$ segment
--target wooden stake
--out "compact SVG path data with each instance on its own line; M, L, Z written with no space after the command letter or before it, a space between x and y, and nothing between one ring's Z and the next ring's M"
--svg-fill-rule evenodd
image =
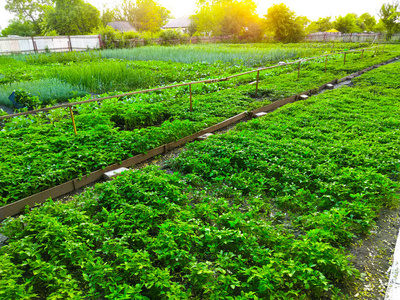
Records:
M300 73L301 61L299 61L298 66L298 80L300 76Z
M383 54L385 49L386 44L384 44L382 52Z
M68 36L69 50L69 51L73 51L71 38L72 37Z
M329 56L326 56L325 59L325 74L327 70L327 57Z
M364 48L362 51L361 60L363 60L364 52Z
M377 51L378 45L377 47L376 45L375 50L374 56L375 56Z
M70 113L71 117L74 130L75 134L76 135L77 135L77 131L75 122L73 113L72 108L73 107L69 107L70 111Z
M347 53L346 51L344 54L344 66L346 62L346 57Z
M190 95L190 112L194 111L193 110L192 99L192 85L189 85Z
M259 75L260 71L257 72L256 89L255 95L257 98L258 91L259 77Z

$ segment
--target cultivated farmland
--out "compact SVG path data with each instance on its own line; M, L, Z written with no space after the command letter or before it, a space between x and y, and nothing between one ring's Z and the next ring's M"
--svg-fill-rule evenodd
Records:
M94 186L67 203L49 201L40 208L17 218L5 221L1 230L10 240L0 250L0 281L8 288L0 290L2 297L100 299L342 299L343 284L360 278L360 273L348 259L348 248L353 241L369 235L382 207L394 208L398 206L399 150L399 62L367 72L353 81L354 86L326 91L307 100L289 104L264 117L239 124L233 130L187 146L180 155L166 163L163 168L152 166L130 171L115 180ZM77 136L73 131L68 111L62 108L29 116L21 116L2 121L0 199L2 206L189 135L236 115L318 87L333 80L399 56L399 46L392 45L368 51L333 55L260 72L256 88L257 72L213 83L187 86L78 105L74 107ZM60 85L60 94L92 92L106 96L139 89L212 78L219 79L263 65L270 66L282 61L314 56L366 45L306 45L290 45L281 53L261 45L252 45L239 50L233 45L220 48L233 54L225 61L213 61L222 57L215 47L195 46L208 56L201 62L194 62L185 47L169 48L167 52L181 51L180 61L155 61L161 47L150 50L146 59L141 49L0 58L9 65L2 74L0 96L10 93L10 84L23 88L27 100L34 98L36 107L63 102L90 99L93 95L71 98L67 96L42 97L42 92L29 89L29 83L51 80ZM273 53L265 62L261 58L263 52ZM193 98L193 111L190 110L189 97ZM15 72L27 66L26 73ZM11 105L6 98L2 105Z

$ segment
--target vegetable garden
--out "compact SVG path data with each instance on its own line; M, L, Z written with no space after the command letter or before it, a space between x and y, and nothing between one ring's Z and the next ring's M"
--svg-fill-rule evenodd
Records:
M188 145L185 151L167 163L163 169L153 166L131 171L113 181L96 185L67 203L49 201L41 207L19 217L4 221L1 230L10 240L1 250L0 277L2 298L147 299L343 299L341 288L345 282L360 278L360 273L349 262L346 248L351 242L368 234L382 206L396 207L398 203L399 155L399 63L394 63L369 72L354 80L354 86L325 92L310 99L285 106L265 117L239 124L230 132ZM68 112L64 108L4 120L0 138L2 145L1 154L0 202L4 205L138 154L179 139L238 114L319 86L399 55L398 46L390 45L382 52L349 53L344 64L343 53L329 56L325 67L325 58L301 62L301 74L296 63L260 72L256 96L254 82L256 73L205 85L186 86L78 105L74 108L78 135L74 134ZM102 53L1 58L10 65L3 74L3 82L14 84L26 79L44 80L58 74L59 83L80 86L82 91L104 92L100 86L115 90L101 96L163 84L212 78L222 78L251 68L242 61L197 63L165 62L142 62L101 58ZM112 70L103 79L128 66L140 75L137 85L119 81L121 86L82 79L74 73L80 68L89 74L100 74L102 68ZM36 67L17 78L10 77L20 64ZM313 48L312 54L322 54L333 49L329 46ZM43 78L32 71L43 66ZM189 111L189 93L193 98L193 111ZM70 102L91 99L90 95L74 99Z

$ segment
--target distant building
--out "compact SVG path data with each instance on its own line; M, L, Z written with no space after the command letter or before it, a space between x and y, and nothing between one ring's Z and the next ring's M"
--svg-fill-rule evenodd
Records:
M183 17L181 18L173 19L168 22L167 24L160 28L164 30L168 29L172 29L181 31L183 33L188 33L191 20L188 18L190 17Z
M111 22L107 23L107 26L110 26L116 30L123 32L135 31L136 33L136 30L132 24L130 22L126 21L113 21L115 22Z

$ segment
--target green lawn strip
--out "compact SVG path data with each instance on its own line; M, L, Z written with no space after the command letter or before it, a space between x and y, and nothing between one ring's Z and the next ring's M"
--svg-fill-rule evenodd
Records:
M91 299L168 299L344 299L339 287L362 275L350 264L345 248L357 236L368 234L381 207L397 205L398 176L400 169L398 151L400 140L398 133L400 128L398 92L396 88L373 87L366 89L355 87L326 92L309 100L288 105L265 117L241 124L233 131L212 137L205 141L190 144L183 153L168 165L178 172L168 174L155 166L127 172L113 181L97 185L67 204L50 202L23 216L5 221L0 231L9 237L8 244L0 249L1 256L0 295L4 298L23 297ZM379 70L382 74L397 73L397 69L386 66Z

